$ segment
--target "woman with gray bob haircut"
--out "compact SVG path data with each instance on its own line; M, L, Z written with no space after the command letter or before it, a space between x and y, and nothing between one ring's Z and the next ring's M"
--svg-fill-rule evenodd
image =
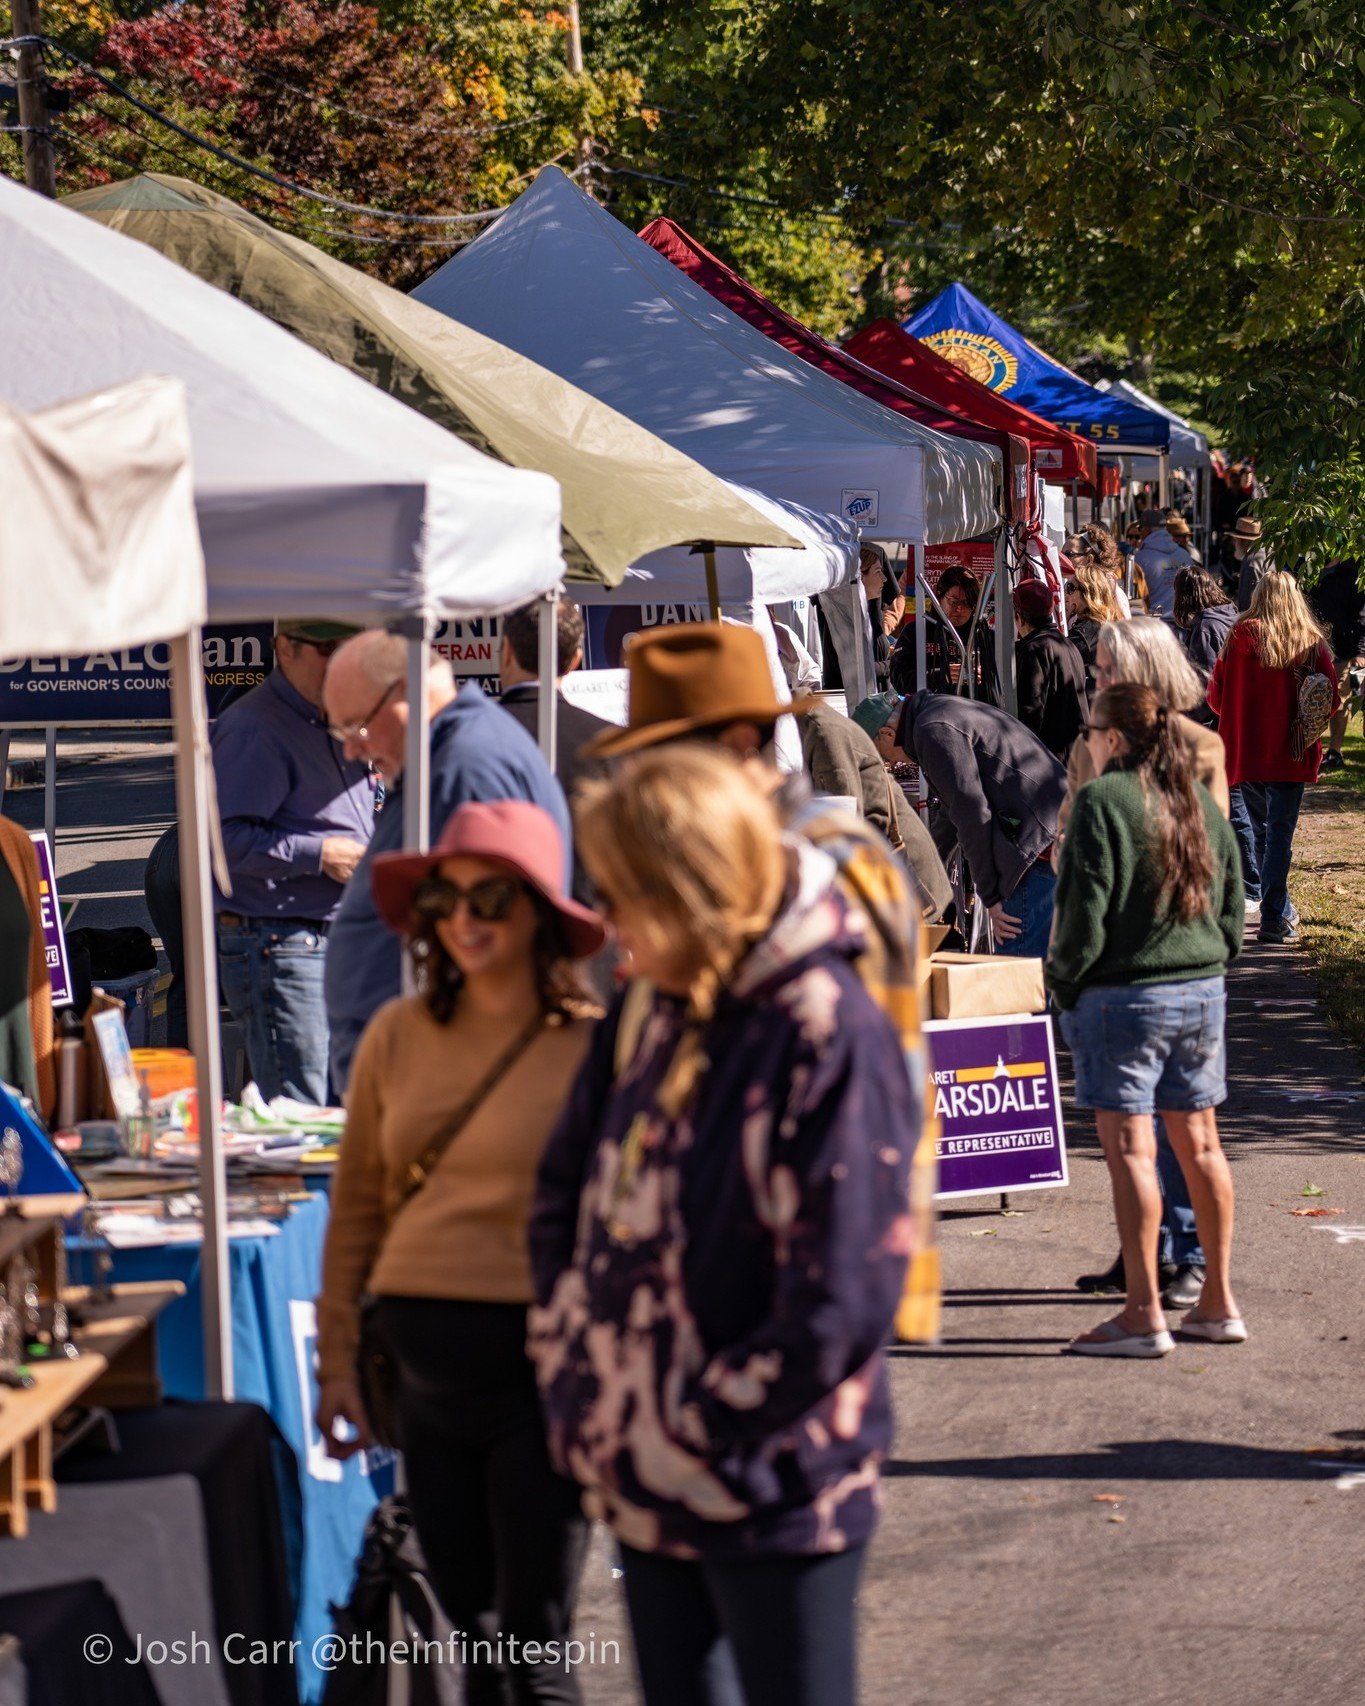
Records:
M1166 622L1154 616L1137 616L1127 620L1106 622L1100 627L1095 660L1096 687L1099 691L1121 682L1134 682L1151 687L1164 707L1177 714L1174 725L1188 747L1196 779L1206 787L1225 818L1230 812L1223 743L1216 732L1193 721L1186 713L1204 702L1204 689L1177 636ZM1097 776L1085 740L1074 742L1067 765L1067 792L1058 825L1063 833L1079 789Z

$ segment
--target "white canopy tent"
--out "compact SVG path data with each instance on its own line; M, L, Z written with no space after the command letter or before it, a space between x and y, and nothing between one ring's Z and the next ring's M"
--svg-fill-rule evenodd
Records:
M1165 418L1170 424L1170 438L1167 462L1170 467L1193 473L1197 486L1196 509L1196 530L1203 549L1207 550L1211 522L1212 466L1209 441L1182 417L1128 381L1123 379L1115 381L1099 381L1100 387L1137 404ZM1127 476L1134 481L1159 481L1163 471L1159 458L1135 455L1127 459Z
M552 593L563 576L558 486L552 478L496 463L299 342L260 315L140 244L0 178L0 400L30 411L155 372L180 379L186 394L195 504L206 570L206 615L210 621L251 621L288 615L343 617L400 628L410 638L409 703L426 703L427 639L436 620L496 613ZM207 994L207 1029L191 1032L200 1072L206 1367L210 1394L232 1395L227 1277L213 914L206 882L202 915L186 923L188 970ZM426 718L411 717L404 789L405 842L418 847L429 840ZM206 741L197 738L178 754L206 787L211 780ZM178 726L188 728L190 686L180 669L176 701Z
M1002 472L997 450L937 433L892 412L791 354L734 315L598 205L557 168L545 168L508 213L413 292L417 299L525 354L647 427L718 474L767 494L860 522L865 537L933 544L989 534L997 525Z

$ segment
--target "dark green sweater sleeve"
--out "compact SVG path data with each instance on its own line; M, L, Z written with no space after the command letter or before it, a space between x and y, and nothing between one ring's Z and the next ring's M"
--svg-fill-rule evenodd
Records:
M1245 915L1245 894L1240 857L1235 837L1228 823L1216 814L1210 830L1215 863L1221 863L1223 882L1219 926L1228 948L1228 961L1236 958L1242 950L1246 920Z
M1106 921L1115 878L1114 852L1105 815L1090 788L1083 788L1077 796L1060 857L1054 907L1053 934L1045 970L1046 984L1060 1009L1074 1006L1086 973L1102 958L1106 943Z

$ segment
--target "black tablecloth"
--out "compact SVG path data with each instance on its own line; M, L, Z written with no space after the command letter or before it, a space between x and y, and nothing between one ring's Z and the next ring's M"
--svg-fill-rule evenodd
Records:
M121 1412L115 1418L121 1448L114 1456L72 1452L59 1461L57 1475L61 1488L81 1486L91 1489L137 1482L146 1500L162 1497L158 1484L168 1477L189 1476L197 1483L203 1511L213 1621L219 1644L234 1636L229 1653L238 1659L263 1642L271 1653L287 1654L294 1631L298 1561L301 1554L300 1497L295 1456L266 1413L256 1405L203 1402L164 1405L152 1410ZM297 1706L298 1689L292 1662L216 1664L233 1706Z
M0 1669L0 1706L159 1706L158 1696L144 1663L135 1661L135 1649L113 1599L100 1581L86 1580L0 1596L0 1630L19 1638L21 1659ZM84 1652L87 1641L108 1659L92 1664Z

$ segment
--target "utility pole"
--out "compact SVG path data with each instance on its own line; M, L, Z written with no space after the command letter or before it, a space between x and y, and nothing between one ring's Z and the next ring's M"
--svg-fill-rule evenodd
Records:
M31 189L51 199L56 199L56 169L42 53L39 45L28 45L18 49L17 64L18 104L26 182ZM16 38L41 36L39 0L12 0L12 26Z
M579 0L569 0L568 11L569 26L568 39L568 70L573 77L583 77L584 67ZM576 165L581 169L590 166L593 154L591 137L585 128L578 136L576 151ZM584 188L590 190L590 184L585 177Z

